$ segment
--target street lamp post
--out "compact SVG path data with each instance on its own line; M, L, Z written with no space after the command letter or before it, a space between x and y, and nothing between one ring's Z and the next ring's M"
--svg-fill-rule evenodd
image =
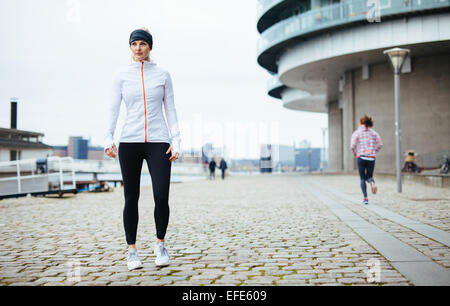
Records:
M323 142L322 157L321 156L322 162L322 174L324 173L325 161L325 134L327 130L327 128L321 128L322 130L323 138Z
M401 140L400 117L400 76L402 67L407 57L411 50L398 48L394 48L387 50L383 53L388 55L394 72L394 79L395 101L395 124L396 146L396 164L397 186L397 190L400 194L402 191L401 164Z

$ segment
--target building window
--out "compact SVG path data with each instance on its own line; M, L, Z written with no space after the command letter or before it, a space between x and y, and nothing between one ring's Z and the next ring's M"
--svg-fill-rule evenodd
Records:
M13 150L11 150L10 153L10 161L14 161L17 160L17 151Z

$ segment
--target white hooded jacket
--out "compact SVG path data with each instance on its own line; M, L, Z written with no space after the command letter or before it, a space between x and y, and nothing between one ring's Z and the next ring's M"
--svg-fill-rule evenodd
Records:
M104 150L113 146L114 142L114 134L120 110L120 105L123 99L126 106L127 112L127 117L120 138L120 142L136 142L140 143L151 142L169 142L173 147L172 153L177 152L181 154L180 149L180 134L174 100L174 96L171 78L169 72L161 68L153 61L143 61L130 63L126 68L118 72L115 76L112 89L112 94L108 111L108 120L104 146Z

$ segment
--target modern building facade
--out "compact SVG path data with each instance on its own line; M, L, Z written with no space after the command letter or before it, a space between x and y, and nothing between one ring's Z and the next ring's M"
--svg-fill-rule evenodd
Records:
M450 153L448 134L450 125L450 0L259 0L257 28L260 34L258 45L258 63L269 72L268 94L282 101L282 105L289 109L310 112L327 113L329 126L328 171L340 171L351 172L356 169L356 162L350 150L350 140L352 133L358 126L360 117L367 114L373 117L375 130L382 136L384 147L377 157L377 170L391 174L395 171L394 90L393 73L384 50L394 47L410 48L411 54L403 68L401 78L401 121L402 151L415 150L419 155L418 162L425 167L437 167L440 156Z
M75 159L87 159L88 151L88 140L83 138L79 136L73 137L75 136L70 136L69 138L68 151L68 155Z
M74 159L87 160L102 160L107 158L102 146L90 146L89 144L90 140L79 136L69 136L69 142L68 146L54 146L54 156L58 156L62 157L69 156Z
M321 162L322 148L300 148L296 149L295 164L297 171L317 171L321 169ZM324 163L326 167L326 162L324 162Z

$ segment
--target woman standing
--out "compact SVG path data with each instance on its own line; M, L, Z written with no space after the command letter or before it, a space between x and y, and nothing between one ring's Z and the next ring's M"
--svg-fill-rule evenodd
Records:
M140 190L141 169L145 158L151 177L155 205L154 214L156 229L155 262L156 266L167 266L171 261L164 241L169 219L169 192L171 169L171 163L180 157L180 135L170 74L165 70L157 66L155 62L150 58L150 52L153 47L153 38L147 29L143 28L132 32L129 39L129 43L132 54L133 62L116 74L113 85L105 144L105 153L114 159L118 151L113 141L122 99L127 107L127 118L121 134L118 153L123 181L125 204L123 212L123 218L126 241L128 245L127 264L129 270L143 268L137 253L136 240L138 221L138 202ZM163 110L166 118L164 119Z
M379 152L383 145L382 141L378 133L372 129L373 125L373 120L365 114L360 120L360 127L352 134L351 141L351 149L353 154L357 159L358 168L360 176L360 181L361 187L364 197L363 204L368 205L368 199L366 185L366 181L370 183L372 188L372 193L375 194L377 190L373 177L376 155Z

